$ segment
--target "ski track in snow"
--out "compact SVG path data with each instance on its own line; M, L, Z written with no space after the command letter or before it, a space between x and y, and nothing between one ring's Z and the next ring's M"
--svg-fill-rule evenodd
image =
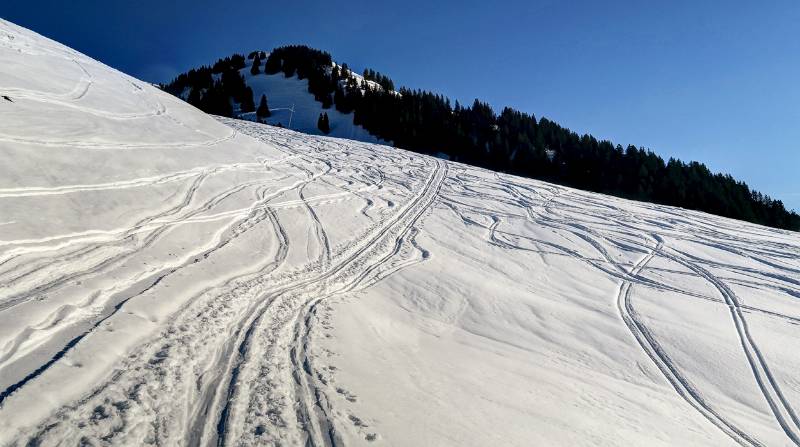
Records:
M32 184L9 181L0 186L0 213L17 213L0 225L0 444L304 445L329 447L380 440L380 428L356 415L355 396L338 384L329 355L314 342L331 329L332 301L346 301L403 271L424 272L429 258L450 255L432 247L450 236L425 227L431 215L473 236L485 251L500 250L504 258L530 264L532 271L567 258L619 285L607 295L616 323L627 331L631 358L645 372L637 378L670 393L693 420L714 436L744 446L764 446L775 440L800 446L799 391L762 335L769 331L759 320L800 328L800 238L795 234L668 207L626 201L466 166L379 145L312 136L248 122L209 118L168 96L44 38L0 20L0 55L5 59L47 57L80 74L60 93L0 83L0 93L60 110L78 130L85 120L128 126L166 125L171 131L166 141L82 139L20 135L0 121L0 149L13 154L19 145L34 151L79 151L86 160L59 159L90 179L85 181L40 175ZM730 366L746 367L751 375L739 379L761 405L750 420L718 390L705 389L695 368L682 363L681 351L659 317L647 315L655 292L711 307L729 323L725 333L740 357L725 357ZM93 99L94 89L115 86L138 98L139 111L106 110ZM153 173L126 176L125 165L110 175L98 174L118 148L141 154L135 160ZM108 221L88 215L64 226L58 212L79 209L93 198ZM750 290L764 291L783 300L774 306L763 298L748 300ZM486 278L504 279L504 272L486 261ZM24 172L10 171L5 178L25 180ZM36 220L37 210L50 206L55 210ZM463 316L470 306L463 303L456 317Z

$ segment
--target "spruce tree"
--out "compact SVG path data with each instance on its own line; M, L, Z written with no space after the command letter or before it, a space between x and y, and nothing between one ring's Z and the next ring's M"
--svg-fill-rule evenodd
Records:
M255 106L253 100L253 94L252 90L249 86L245 88L242 97L240 108L241 113L249 113L255 111Z
M253 59L253 63L250 71L251 75L256 75L260 73L260 64L261 66L260 55L256 54Z
M271 113L269 109L266 96L262 94L258 108L256 111L257 117L260 120L271 116Z
M321 98L320 102L322 103L322 107L325 109L329 109L333 103L333 99L330 93L324 94Z
M268 74L283 73L308 79L308 91L327 109L333 101L340 112L352 114L353 123L364 127L369 132L400 147L420 152L440 150L455 160L519 175L543 179L573 187L614 195L704 211L773 226L800 230L800 215L785 209L784 203L752 190L745 184L729 176L713 173L703 164L671 160L667 163L649 150L632 146L627 148L574 132L542 117L537 118L508 108L498 115L488 104L476 100L472 105L451 104L446 97L429 92L400 88L398 94L391 93L395 86L389 77L370 69L365 70L365 78L377 83L382 88L371 87L357 79L345 64L334 69L329 54L301 46L275 48L270 54L253 54ZM201 67L179 76L163 89L209 113L231 116L231 103L239 102L243 111L248 110L246 95L251 94L238 70L244 67L245 56L235 55L218 61L210 67ZM317 124L321 134L331 132L328 114L321 113ZM266 97L262 96L256 115L261 119L269 115Z
M229 63L230 67L234 70L239 70L246 67L245 56L240 54L235 54L230 57L230 61Z
M265 74L276 74L281 71L282 66L282 62L280 57L276 56L274 52L268 56L264 66L264 70Z
M321 113L319 116L317 125L319 130L325 134L327 134L326 135L330 133L330 126L328 118L327 113Z
M191 88L191 90L186 101L190 104L196 107L200 106L201 98L200 89L198 88Z

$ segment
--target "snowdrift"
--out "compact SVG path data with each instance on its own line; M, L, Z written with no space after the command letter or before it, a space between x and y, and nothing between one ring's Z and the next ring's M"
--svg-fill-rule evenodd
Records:
M314 136L260 124L209 117L176 98L25 29L0 20L0 97L0 169L0 444L201 445L800 445L800 357L795 346L800 333L800 235L675 208L627 201L492 172L366 142Z

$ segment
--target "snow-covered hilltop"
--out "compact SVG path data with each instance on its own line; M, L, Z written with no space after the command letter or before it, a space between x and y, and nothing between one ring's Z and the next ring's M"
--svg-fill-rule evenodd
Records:
M379 139L368 132L362 127L353 123L352 113L344 114L333 108L324 109L321 103L315 100L313 95L308 92L308 79L299 80L296 75L288 79L281 73L272 75L261 73L253 76L247 66L240 71L247 85L252 88L256 100L265 94L269 99L269 106L271 110L271 116L263 120L269 124L278 125L312 135L323 135L317 126L317 121L320 114L324 113L328 115L331 122L330 136L344 138L366 142L379 143ZM243 118L256 121L255 112L244 114Z
M800 332L800 235L676 208L627 201L492 172L379 145L310 135L245 121L212 118L172 96L25 29L0 20L0 440L0 445L456 445L800 445L800 357L795 346Z

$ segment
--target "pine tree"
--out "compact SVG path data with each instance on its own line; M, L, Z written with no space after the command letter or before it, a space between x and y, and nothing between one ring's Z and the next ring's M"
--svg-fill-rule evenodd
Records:
M543 117L538 118L509 108L497 115L488 104L476 100L472 105L463 105L456 101L453 108L444 96L424 91L401 88L396 95L390 77L370 69L365 69L364 76L382 88L372 87L356 78L346 64L334 69L329 54L303 46L275 48L270 54L250 53L267 74L280 73L308 80L308 91L327 109L333 101L340 112L352 114L353 124L361 125L372 134L403 148L419 152L441 150L455 160L529 177L539 178L577 188L693 209L778 227L800 230L800 215L786 209L783 203L755 191L728 175L716 174L700 163L686 163L676 160L665 161L647 149L631 146L627 148L586 135L580 135ZM250 108L246 95L252 95L239 71L245 67L245 56L235 55L178 76L163 89L184 99L206 112L231 117L233 104L239 103L243 112ZM317 124L321 133L330 134L331 128L327 112L322 112ZM266 97L263 94L256 114L260 120L270 115Z
M268 56L264 66L264 70L265 74L276 74L281 71L282 66L282 62L280 57L276 56L274 51Z
M330 126L328 117L327 113L321 113L319 116L317 125L319 130L325 134L327 134L326 135L330 133Z
M337 110L343 113L349 113L351 110L347 101L346 102L346 97L344 92L342 88L337 86L334 92L334 102Z
M262 94L258 108L256 111L257 118L260 120L271 116L271 113L269 109L266 96Z
M196 88L192 88L188 96L187 101L190 104L196 107L200 106L201 98L200 89Z
M241 113L249 113L255 111L255 106L253 100L253 93L252 89L248 86L244 90L240 106Z
M230 98L225 93L221 82L217 81L208 89L204 93L200 101L199 108L208 113L229 117L232 117L232 108Z
M251 75L256 75L260 73L260 68L261 62L260 57L257 53L254 57L252 66L250 71Z
M230 67L234 70L239 70L246 67L245 56L240 54L235 54L230 57Z

